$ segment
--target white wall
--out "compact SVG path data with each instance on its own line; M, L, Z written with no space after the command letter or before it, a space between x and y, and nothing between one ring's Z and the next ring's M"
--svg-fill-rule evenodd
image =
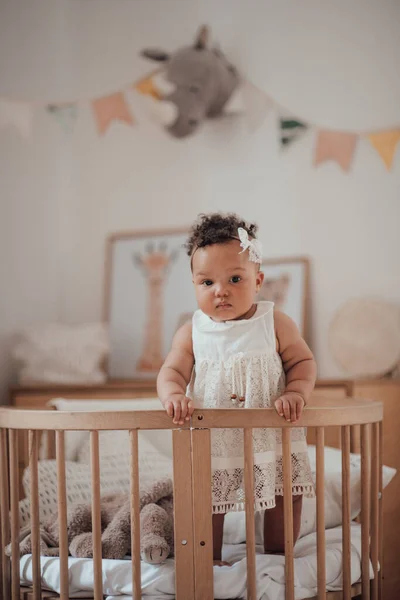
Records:
M239 123L225 122L209 125L191 139L176 141L165 135L145 117L143 99L131 93L131 107L138 121L134 129L116 123L102 139L97 135L89 105L82 103L74 134L68 137L47 115L37 112L33 137L24 143L11 131L0 132L1 219L0 224L0 379L4 386L9 374L6 352L8 336L19 326L51 320L78 322L100 318L103 294L104 241L109 232L125 229L186 225L200 212L218 209L236 211L259 222L265 253L271 256L306 254L312 258L313 345L321 376L341 376L327 349L327 330L334 311L349 297L373 295L399 302L400 154L389 174L367 141L359 142L350 174L343 174L335 163L312 168L315 134L310 132L286 153L279 152L274 115L252 136ZM96 97L120 88L153 67L137 55L144 46L174 47L190 42L199 24L208 23L226 53L253 81L298 116L327 127L361 130L400 124L399 20L400 6L396 0L322 3L317 0L290 1L188 0L44 1L32 3L16 0L0 2L0 95L37 100Z

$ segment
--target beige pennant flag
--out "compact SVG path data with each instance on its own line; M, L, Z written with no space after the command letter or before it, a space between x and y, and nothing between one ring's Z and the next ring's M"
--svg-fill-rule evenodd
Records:
M253 133L258 130L267 118L274 106L273 100L264 92L259 88L246 79L242 85L243 106L243 110L245 118L245 122L249 133Z
M397 145L400 140L400 129L386 130L374 133L368 135L368 138L373 146L375 148L382 159L388 171L391 169Z
M318 133L314 161L314 166L330 160L336 161L344 171L348 171L351 164L358 138L357 134L327 130L320 130Z
M0 128L8 126L12 126L16 128L21 136L26 138L30 136L32 125L32 105L22 102L12 101L5 99L0 99Z
M116 92L116 93L93 100L92 105L96 121L98 132L102 135L114 120L118 120L126 123L129 125L133 125L134 121L125 98L123 92Z

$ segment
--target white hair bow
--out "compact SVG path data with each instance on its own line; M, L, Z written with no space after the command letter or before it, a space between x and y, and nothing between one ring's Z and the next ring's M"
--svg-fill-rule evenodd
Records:
M238 233L240 242L240 246L244 249L240 253L246 252L244 251L248 249L249 251L249 260L256 263L262 263L262 245L260 241L256 239L250 240L247 232L244 228L238 227Z

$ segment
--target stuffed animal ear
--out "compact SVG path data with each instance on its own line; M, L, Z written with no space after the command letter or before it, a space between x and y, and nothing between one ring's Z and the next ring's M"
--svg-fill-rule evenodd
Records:
M170 55L166 52L162 50L158 49L145 49L141 51L141 56L157 62L165 62L169 60L170 59Z
M194 48L197 50L201 50L205 49L208 43L209 39L209 29L207 26L203 25L199 30L194 44Z

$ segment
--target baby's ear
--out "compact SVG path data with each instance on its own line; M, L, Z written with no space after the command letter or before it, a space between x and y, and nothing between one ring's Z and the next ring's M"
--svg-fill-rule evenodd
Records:
M260 270L258 270L256 277L257 291L259 292L261 288L262 284L264 280L264 273Z

